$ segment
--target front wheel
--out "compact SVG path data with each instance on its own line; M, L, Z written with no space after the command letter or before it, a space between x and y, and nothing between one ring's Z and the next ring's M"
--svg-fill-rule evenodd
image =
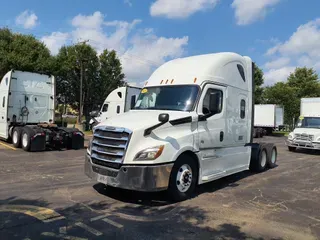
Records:
M197 184L198 174L198 168L196 163L194 159L188 155L183 154L179 157L175 163L172 169L170 177L169 184L168 192L171 198L175 201L182 201L190 198Z

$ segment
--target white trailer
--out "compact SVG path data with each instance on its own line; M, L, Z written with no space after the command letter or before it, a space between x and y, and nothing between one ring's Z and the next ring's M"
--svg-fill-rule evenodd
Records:
M98 182L115 187L141 191L154 191L167 190L171 198L179 201L190 197L196 186L236 173L250 169L259 172L276 166L277 148L272 144L263 144L253 143L253 105L254 83L253 79L254 65L250 58L233 53L216 53L177 59L168 62L159 67L148 79L137 100L135 107L130 111L106 120L95 127L93 137L90 141L85 156L85 172L88 176Z
M298 148L311 149L316 150L320 150L320 98L302 98L301 100L299 121L294 131L289 134L286 143L288 147L289 151L294 151Z
M72 148L76 149L83 148L84 136L78 129L58 128L54 123L55 99L55 80L54 76L15 70L11 70L3 77L0 83L0 138L6 141L11 141L16 148L21 147L26 151L38 151L45 150L46 147L59 148Z
M254 137L260 137L266 134L268 135L272 133L273 131L277 129L281 129L283 126L283 120L284 112L283 107L278 105L272 104L258 104L254 106Z
M103 104L98 115L96 116L92 116L92 120L91 118L89 125L90 123L91 128L103 121L107 119L129 111L130 110L134 107L138 96L139 96L141 89L142 88L130 86L125 86L127 87L120 87L114 90L108 95Z

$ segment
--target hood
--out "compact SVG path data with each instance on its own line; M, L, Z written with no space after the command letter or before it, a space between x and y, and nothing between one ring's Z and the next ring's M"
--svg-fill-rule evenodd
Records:
M295 128L293 132L295 134L306 134L311 135L320 134L320 129L314 128Z
M132 131L143 129L147 128L159 123L158 118L159 114L164 113L168 113L169 115L169 121L185 117L187 117L193 115L189 112L174 111L156 110L131 110L131 111L123 113L117 116L109 118L101 123L97 126L109 126L122 128L126 128Z

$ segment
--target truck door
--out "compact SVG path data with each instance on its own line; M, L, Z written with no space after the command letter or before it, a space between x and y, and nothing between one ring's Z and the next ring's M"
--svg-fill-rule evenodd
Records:
M8 132L7 115L7 104L8 98L7 100L5 93L7 93L3 91L1 92L0 90L0 136L6 139L8 138Z
M211 84L207 84L204 88L199 102L198 109L198 114L200 115L207 114L211 112L212 116L206 119L199 120L198 125L198 143L201 159L202 176L212 176L222 174L226 167L227 162L225 162L223 157L225 154L224 150L226 137L226 87Z

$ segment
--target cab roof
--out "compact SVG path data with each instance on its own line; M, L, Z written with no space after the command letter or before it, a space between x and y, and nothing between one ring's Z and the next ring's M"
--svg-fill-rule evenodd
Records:
M252 87L252 60L248 57L242 56L236 53L228 52L222 52L220 53L216 53L200 55L175 59L167 62L154 71L154 72L150 77L145 84L145 87L164 85L172 85L191 84L202 85L203 82L208 81L214 81L222 84L234 86L243 89L247 89Z

